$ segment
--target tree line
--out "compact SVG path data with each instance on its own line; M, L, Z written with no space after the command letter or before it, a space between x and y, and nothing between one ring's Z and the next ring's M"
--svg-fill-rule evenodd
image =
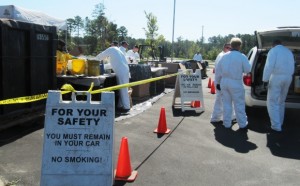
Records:
M224 36L219 35L208 38L208 42L204 43L204 37L196 41L190 41L179 36L173 44L169 41L167 41L163 35L158 34L159 27L157 24L157 17L151 13L145 12L145 22L147 26L143 28L145 32L145 39L138 39L128 36L128 29L124 26L120 26L108 20L108 19L105 15L105 6L101 3L96 5L91 18L88 17L84 18L77 16L67 19L67 23L68 27L67 32L59 32L59 38L66 38L69 51L78 46L84 49L84 55L95 55L104 50L108 47L112 41L121 41L126 40L131 47L135 45L149 45L145 52L145 56L148 58L152 56L159 56L159 48L163 48L163 55L166 57L170 57L186 59L192 59L196 52L200 51L204 59L214 60L223 47L224 43L229 42L232 37L238 37L242 39L243 45L241 52L245 54L254 46L256 45L256 40L254 35L246 34L239 34L235 35L231 34Z

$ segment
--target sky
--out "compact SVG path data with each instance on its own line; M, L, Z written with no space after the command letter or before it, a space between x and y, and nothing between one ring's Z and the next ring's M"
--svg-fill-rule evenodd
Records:
M63 19L73 18L78 15L83 18L88 17L92 19L92 13L98 3L103 3L105 8L104 12L108 20L120 26L125 26L128 31L128 36L135 38L145 38L145 32L143 28L147 28L147 20L144 12L151 13L157 17L158 33L162 35L169 41L175 41L179 38L196 41L203 36L206 42L209 37L216 36L225 36L229 34L254 34L254 30L261 30L274 28L280 26L300 26L300 16L299 11L300 5L300 1L294 0L253 0L249 1L241 0L229 0L225 1L217 0L210 0L208 1L200 0L109 0L17 0L0 0L0 5L13 5L32 10L43 12L51 16ZM173 17L175 21L173 26ZM175 14L174 11L174 3L175 5Z

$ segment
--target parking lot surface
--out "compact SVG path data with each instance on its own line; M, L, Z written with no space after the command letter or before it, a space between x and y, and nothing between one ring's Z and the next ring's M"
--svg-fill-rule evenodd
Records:
M251 109L247 110L249 125L249 130L245 132L239 131L237 124L233 125L232 130L226 130L221 123L211 124L210 121L215 95L210 93L211 89L207 88L208 78L202 81L205 110L202 114L191 111L182 112L171 107L174 91L166 93L158 99L152 102L152 106L135 116L116 120L115 125L114 159L116 164L118 158L121 138L127 136L132 169L138 171L138 177L132 182L126 182L116 181L115 185L154 186L197 186L201 185L206 186L233 185L244 186L253 185L280 186L284 185L295 186L300 184L300 128L298 116L299 110L287 110L283 134L279 135L270 133L270 124L266 108ZM43 121L37 121L34 128L21 127L14 129L14 135L2 132L0 136L0 185L14 185L35 186L40 185L42 151L44 130L43 129ZM163 106L166 112L167 127L172 131L168 134L161 135L152 132L158 125L160 111ZM209 73L209 77L213 78L213 74Z

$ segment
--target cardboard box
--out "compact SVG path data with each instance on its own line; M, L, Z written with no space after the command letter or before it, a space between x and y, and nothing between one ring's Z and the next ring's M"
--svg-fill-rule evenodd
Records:
M146 84L144 84L131 87L132 89L132 98L142 98L150 96L150 92L149 90L150 84L148 83Z
M162 63L158 63L162 65L162 67L166 67L169 69L166 70L167 74L176 73L177 73L179 68L179 64L177 63L172 63L160 62Z
M172 88L174 88L176 83L177 76L172 76L174 77L166 78L165 81L165 87Z

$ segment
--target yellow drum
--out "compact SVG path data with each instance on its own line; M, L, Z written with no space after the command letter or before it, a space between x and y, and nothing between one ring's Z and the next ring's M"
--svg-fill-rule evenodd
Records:
M78 75L85 74L85 59L73 59L72 62L72 74L76 74Z

